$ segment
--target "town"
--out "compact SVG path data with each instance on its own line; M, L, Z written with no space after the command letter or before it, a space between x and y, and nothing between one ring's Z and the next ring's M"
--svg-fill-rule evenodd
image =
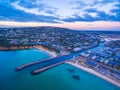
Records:
M58 54L57 55L61 56L60 59L63 57L66 57L70 59L70 60L65 63L67 63L79 65L93 70L116 81L119 83L120 83L120 38L119 34L113 33L97 32L85 32L76 31L65 28L51 27L46 26L44 27L31 27L11 28L0 28L0 49L3 50L11 50L15 48L10 48L13 47L19 47L17 48L15 49L21 49L20 46L25 47L24 49L28 48L32 48L35 46L40 46L45 47L56 52ZM32 65L32 63L21 66L20 69L22 69L30 65ZM74 53L80 53L76 56L75 57L74 55ZM33 62L33 64L38 63L40 62ZM72 56L74 56L71 60L71 55ZM57 63L59 64L62 60L59 60L61 61ZM53 66L55 65L51 65L50 68ZM64 56L64 55L68 55L69 56ZM62 64L64 62L63 60ZM19 66L18 69L19 71Z
M100 40L98 39L100 38L95 35L87 34L70 30L65 28L51 27L28 27L24 28L1 28L0 31L0 46L6 47L15 46L28 46L41 45L48 48L52 49L60 53L60 52L68 54L72 52L81 51L87 49L92 48L98 45Z

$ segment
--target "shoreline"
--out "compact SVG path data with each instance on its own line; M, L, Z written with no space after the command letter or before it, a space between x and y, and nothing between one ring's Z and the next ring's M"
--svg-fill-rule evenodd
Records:
M37 46L16 46L4 47L0 46L0 51L6 51L19 50L32 49L33 48L38 49L44 52L49 54L50 56L54 57L58 56L57 55L55 51L51 51L47 48L44 47L40 45L35 45Z
M65 62L68 64L76 67L87 72L99 77L105 80L114 85L118 86L120 89L120 83L113 80L108 77L103 75L98 72L97 72L90 68L84 67L80 65L70 62Z
M51 51L48 49L41 46L35 46L34 48L41 50L46 53L50 54L52 57L56 57L57 55L55 52Z
M17 50L31 49L33 48L38 49L44 52L49 54L50 55L54 58L55 57L57 57L57 55L55 51L50 51L50 49L44 47L39 45L35 46L22 46L18 47L14 46L16 47L13 46L12 48L10 47L11 48L1 47L0 45L0 50L4 51ZM87 72L99 77L113 84L114 85L118 86L119 87L120 87L120 83L116 81L115 81L112 79L99 73L100 72L97 72L94 70L90 68L84 67L82 66L69 61L70 62L65 62L68 64L76 67Z

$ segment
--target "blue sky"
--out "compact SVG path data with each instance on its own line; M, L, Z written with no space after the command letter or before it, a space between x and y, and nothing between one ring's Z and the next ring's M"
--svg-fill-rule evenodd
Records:
M22 26L26 25L35 26L42 26L42 25L46 26L51 25L55 26L59 26L76 29L116 29L116 30L120 29L120 0L0 0L0 25L10 25L17 26L21 25ZM105 25L107 26L103 25L103 24L107 24ZM100 24L101 26L101 27L99 26ZM100 23L104 23L102 24ZM74 26L71 26L72 25Z

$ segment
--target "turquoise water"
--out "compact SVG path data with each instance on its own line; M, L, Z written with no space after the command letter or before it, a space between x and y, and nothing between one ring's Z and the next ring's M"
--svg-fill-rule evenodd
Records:
M117 87L107 82L102 79L95 76L84 71L78 69L78 68L71 66L67 64L63 64L53 68L45 72L35 76L33 76L30 74L32 70L33 70L39 66L37 66L28 68L19 72L15 72L14 70L17 66L30 62L34 61L39 60L45 59L50 57L49 55L39 50L35 49L31 49L27 50L9 51L0 51L0 90L120 90L120 88ZM80 80L78 80L72 77L74 75L75 75L79 76ZM71 72L67 69L71 69L74 71L72 72Z

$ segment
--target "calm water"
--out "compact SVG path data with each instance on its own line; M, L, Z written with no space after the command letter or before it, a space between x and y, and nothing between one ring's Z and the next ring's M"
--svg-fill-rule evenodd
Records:
M49 55L43 52L36 49L29 49L31 50L27 50L9 51L0 51L0 90L120 90L120 88L117 87L97 77L93 75L78 69L75 67L71 66L67 64L63 64L38 75L34 76L33 76L29 73L40 66L37 66L31 67L19 72L15 72L14 70L17 66L30 62L42 59L45 59L50 57ZM80 80L75 79L71 76L75 75L79 76ZM72 70L72 72L69 71Z

